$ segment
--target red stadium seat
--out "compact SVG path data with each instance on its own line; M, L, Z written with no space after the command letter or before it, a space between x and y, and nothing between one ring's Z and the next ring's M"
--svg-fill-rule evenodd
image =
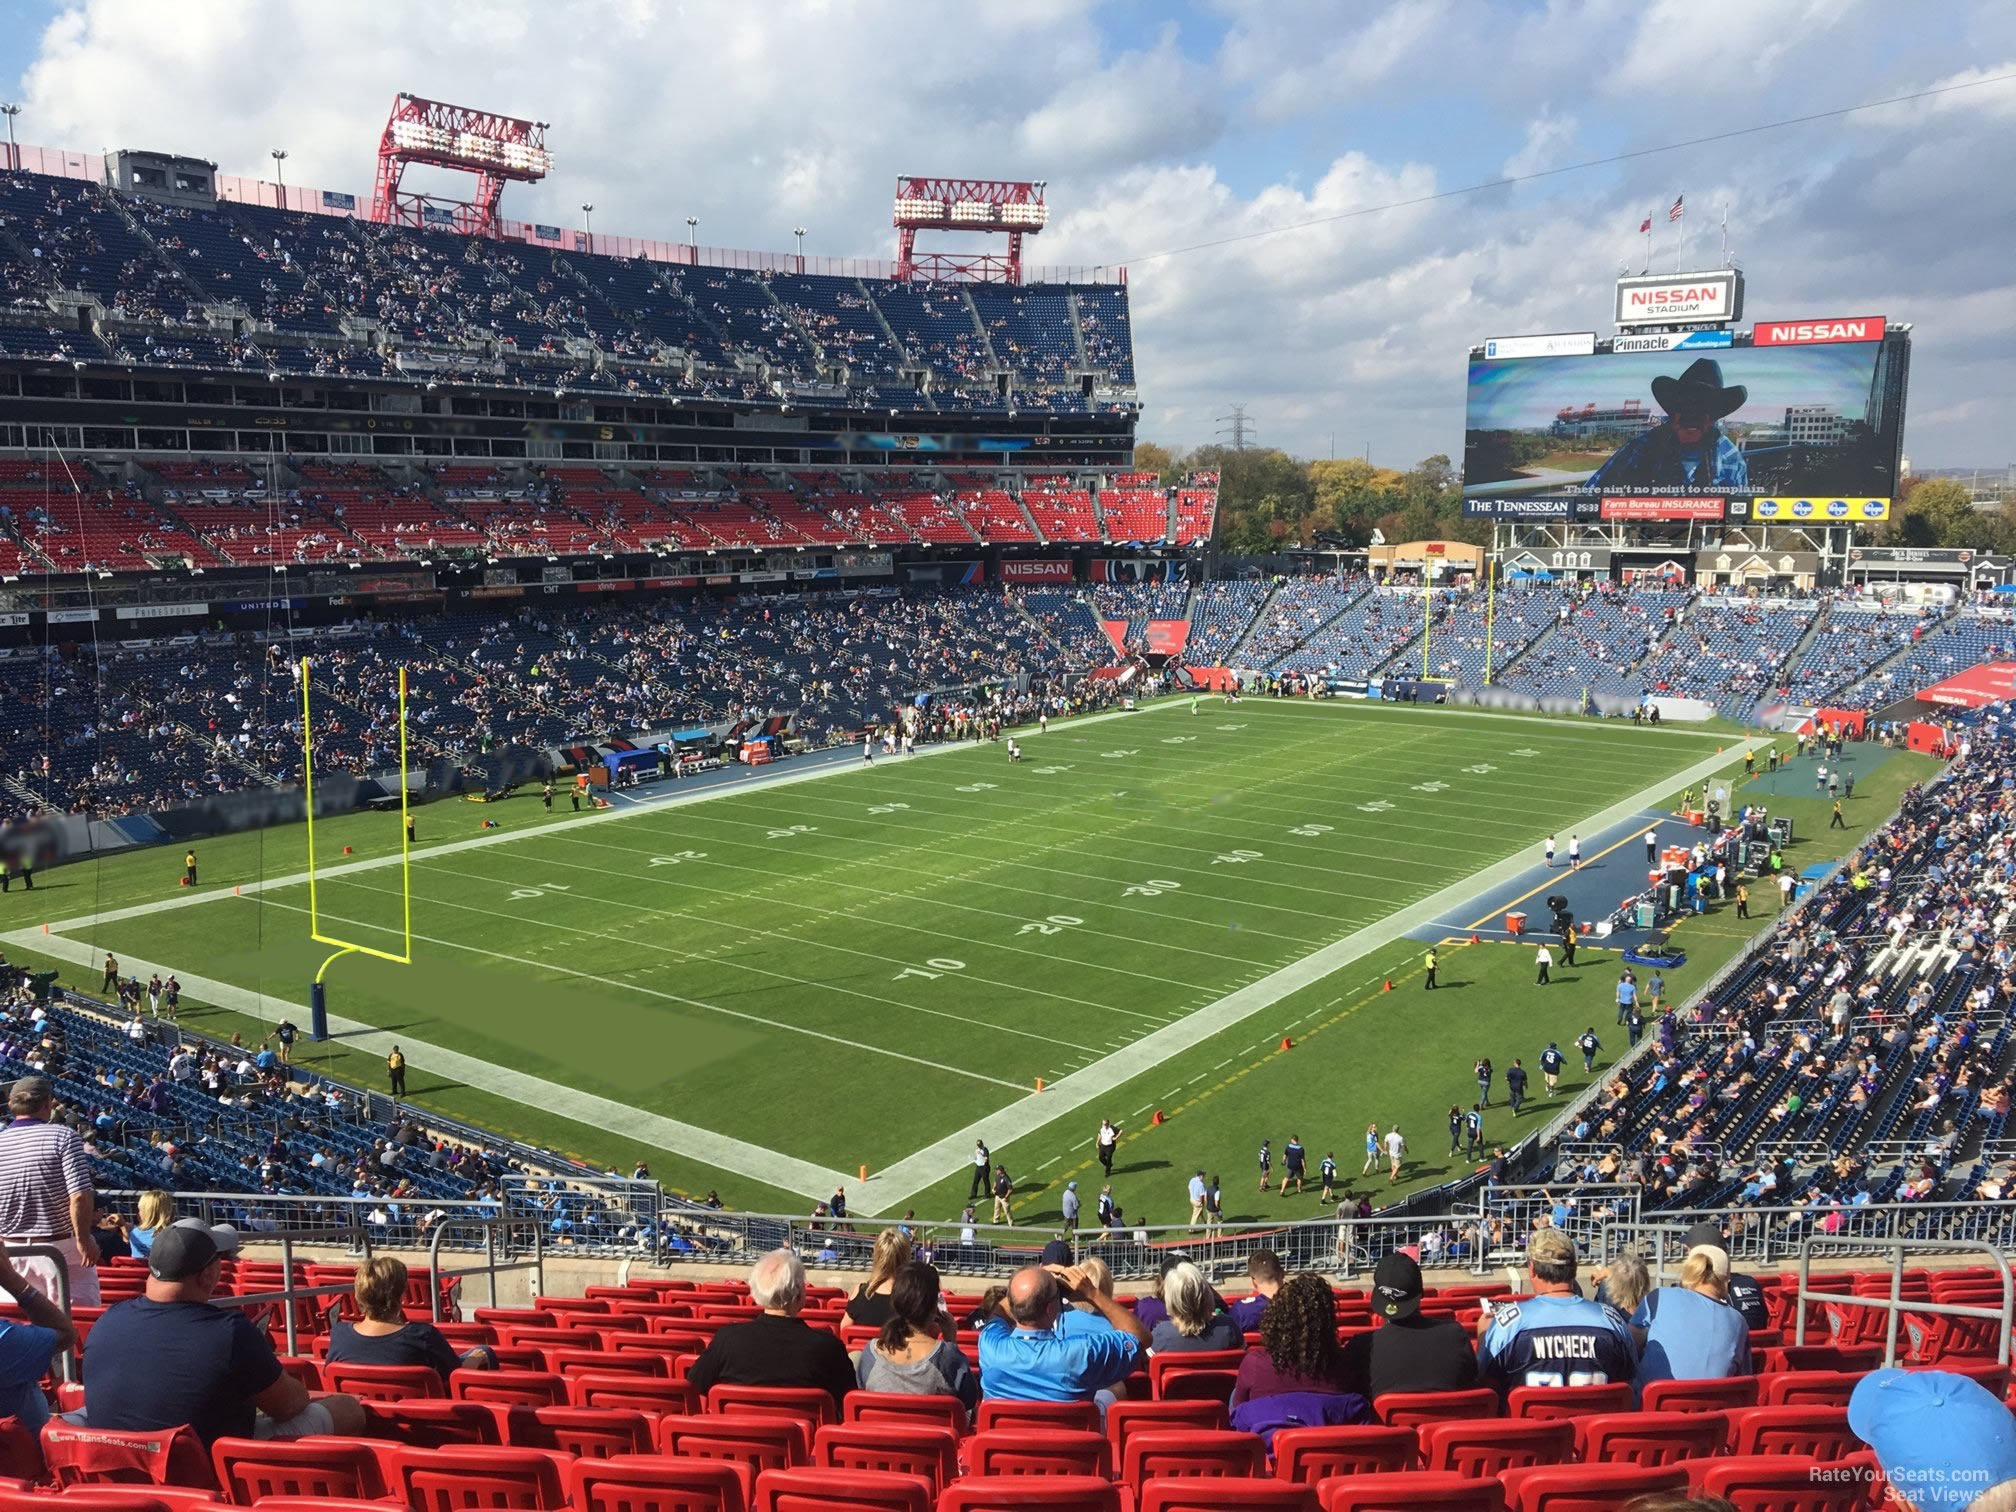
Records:
M663 1377L670 1376L669 1361L663 1353L656 1351L613 1351L578 1348L548 1349L541 1350L546 1370L564 1376L583 1372L618 1373Z
M538 1406L563 1405L567 1399L564 1378L553 1372L512 1369L486 1370L458 1369L449 1376L449 1395L455 1400L505 1406Z
M495 1412L483 1404L442 1400L421 1400L404 1402L366 1402L364 1411L372 1437L391 1439L416 1447L439 1447L452 1444L501 1444L502 1431Z
M1465 1390L1422 1392L1390 1392L1379 1397L1374 1404L1379 1421L1390 1426L1411 1426L1440 1421L1466 1421L1503 1415L1497 1393L1488 1388Z
M1756 1376L1706 1380L1684 1381L1667 1380L1648 1383L1642 1390L1640 1406L1647 1412L1714 1411L1757 1405L1759 1382Z
M1161 1402L1121 1400L1107 1408L1105 1429L1114 1449L1115 1464L1124 1464L1127 1439L1131 1432L1171 1429L1213 1431L1227 1428L1227 1416L1224 1404L1204 1401Z
M842 1423L886 1423L913 1426L942 1427L963 1436L969 1428L965 1407L958 1399L948 1396L854 1391L843 1400Z
M958 1438L945 1427L870 1423L827 1425L818 1429L813 1438L812 1461L815 1468L902 1473L926 1480L934 1496L958 1474Z
M807 1422L812 1427L838 1422L838 1411L832 1395L824 1390L807 1388L750 1386L724 1384L713 1387L705 1396L705 1412L718 1415L774 1415Z
M305 1388L312 1392L319 1392L329 1388L325 1387L321 1362L310 1356L281 1354L277 1356L283 1371L299 1380Z
M1655 1492L1685 1492L1689 1485L1685 1468L1601 1464L1576 1466L1537 1466L1507 1471L1499 1478L1508 1512L1613 1512L1635 1497Z
M641 1412L599 1407L548 1406L535 1408L515 1407L501 1410L508 1445L557 1451L585 1459L605 1459L621 1455L649 1453L653 1446L653 1420Z
M1691 1458L1713 1456L1721 1451L1726 1424L1715 1412L1647 1411L1632 1413L1604 1414L1572 1419L1577 1457L1585 1463L1631 1464L1656 1467L1682 1463Z
M1383 1425L1349 1425L1282 1429L1275 1434L1272 1445L1276 1478L1312 1486L1330 1477L1413 1470L1420 1451L1415 1428Z
M393 1494L403 1496L412 1512L453 1512L465 1508L502 1508L533 1512L563 1512L566 1506L565 1481L575 1462L570 1457L536 1449L496 1446L451 1445L432 1449L402 1448L389 1452L392 1474L398 1479Z
M1491 1480L1480 1481L1444 1472L1415 1472L1338 1477L1322 1480L1315 1488L1322 1512L1505 1512L1498 1482Z
M1137 1426L1123 1441L1118 1479L1137 1490L1156 1477L1240 1477L1261 1475L1265 1468L1265 1447L1257 1434L1230 1430L1208 1430L1191 1427L1158 1429Z
M1313 1487L1269 1478L1200 1480L1193 1478L1159 1479L1140 1489L1138 1500L1139 1512L1235 1512L1242 1508L1274 1509L1278 1512L1314 1512L1316 1499Z
M1104 1478L1085 1476L1024 1476L986 1477L970 1475L948 1486L938 1499L936 1512L1123 1512L1120 1489Z
M1862 1372L1848 1371L1811 1370L1782 1372L1763 1377L1760 1382L1759 1404L1766 1406L1846 1406L1855 1386L1862 1378Z
M159 1488L138 1486L124 1487L107 1485L63 1494L60 1499L45 1490L0 1489L0 1512L49 1512L60 1505L64 1512L178 1512L177 1504L152 1494ZM373 1512L384 1512L382 1505Z
M216 1484L212 1462L197 1436L186 1427L149 1431L104 1431L74 1426L56 1418L42 1429L42 1447L49 1474L60 1487L104 1483L191 1487L215 1492Z
M1102 1425L1098 1408L1092 1402L1024 1402L984 1399L979 1404L975 1426L978 1431L1012 1428L1054 1428L1099 1431ZM858 1399L858 1393L848 1399Z
M756 1479L755 1512L932 1512L934 1497L924 1480L903 1474L816 1469L764 1470Z
M1199 1397L1227 1401L1246 1351L1242 1348L1235 1350L1183 1352L1153 1355L1149 1362L1151 1399L1194 1399ZM1172 1378L1193 1375L1200 1377L1173 1390L1169 1384Z
M681 1460L652 1455L577 1461L569 1476L571 1512L747 1512L753 1493L753 1475L747 1466L724 1460Z
M1462 1422L1449 1421L1423 1424L1417 1430L1425 1470L1450 1471L1481 1479L1511 1468L1564 1463L1571 1457L1575 1442L1574 1424L1567 1419L1533 1421L1511 1418Z
M1724 1457L1689 1465L1689 1476L1696 1494L1719 1496L1733 1503L1739 1512L1858 1512L1869 1505L1870 1482L1861 1474L1845 1472L1833 1480L1824 1473L1831 1467L1824 1458L1772 1453L1759 1456Z
M1855 1452L1863 1446L1850 1429L1845 1406L1761 1406L1743 1410L1733 1415L1731 1449L1736 1456L1774 1455L1803 1456L1819 1460L1832 1460Z
M1113 1465L1110 1441L1102 1434L1081 1430L1049 1429L1001 1429L978 1432L968 1441L967 1460L970 1473L983 1476L1031 1475L1097 1475L1111 1477Z
M313 1438L288 1441L221 1438L210 1447L216 1478L225 1498L245 1507L268 1496L308 1496L373 1500L385 1497L389 1491L377 1447L363 1439Z
M705 1414L689 1417L668 1416L659 1420L657 1442L660 1452L684 1457L731 1460L750 1465L755 1470L809 1465L811 1431L803 1421L772 1416L710 1416Z
M1547 1387L1515 1387L1508 1393L1507 1414L1511 1417L1532 1420L1544 1420L1632 1410L1634 1403L1631 1386L1626 1382L1594 1385Z
M370 1365L337 1362L324 1365L324 1379L328 1390L355 1396L360 1400L397 1402L420 1398L447 1398L448 1392L439 1373L428 1365Z
M621 1373L583 1372L565 1378L569 1404L578 1407L621 1409L658 1415L671 1414L690 1415L700 1413L702 1404L699 1392L685 1381L638 1376Z
M396 1508L398 1503L339 1498L304 1497L267 1497L258 1504L262 1512L387 1512L387 1508ZM66 1505L59 1512L70 1512Z

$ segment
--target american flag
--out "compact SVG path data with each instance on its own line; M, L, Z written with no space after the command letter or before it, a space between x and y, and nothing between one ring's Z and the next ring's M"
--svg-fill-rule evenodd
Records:
M1667 218L1669 222L1675 222L1684 218L1684 195L1677 198L1669 210Z

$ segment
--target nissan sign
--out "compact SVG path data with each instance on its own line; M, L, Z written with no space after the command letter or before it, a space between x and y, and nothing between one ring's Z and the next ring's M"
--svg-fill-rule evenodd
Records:
M1743 285L1741 272L1733 269L1702 273L1625 277L1617 281L1616 323L1620 328L1734 322L1741 317Z
M1753 346L1881 341L1885 335L1886 317L1876 316L1790 322L1757 323L1753 329Z

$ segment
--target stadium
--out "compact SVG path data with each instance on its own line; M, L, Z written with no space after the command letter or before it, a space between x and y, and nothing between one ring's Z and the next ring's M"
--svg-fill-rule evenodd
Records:
M1 1512L302 1512L1186 1509L2003 1507L2016 1494L2009 891L2016 557L1918 541L1905 446L1914 320L1754 310L1736 262L1618 274L1606 331L1491 335L1440 356L1464 392L1462 467L1385 480L1376 529L1245 534L1258 511L1243 442L1174 456L1144 431L1157 374L1134 340L1160 265L1039 266L1055 206L1042 179L897 175L887 261L706 245L505 216L560 167L544 122L400 93L382 125L370 192L242 178L181 152L16 144L0 177L0 1077L13 1087L0 1153Z

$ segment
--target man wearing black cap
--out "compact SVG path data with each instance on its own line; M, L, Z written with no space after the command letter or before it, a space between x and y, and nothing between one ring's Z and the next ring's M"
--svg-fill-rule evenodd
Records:
M240 1308L218 1308L209 1302L221 1279L222 1259L238 1250L237 1231L187 1218L159 1232L151 1248L146 1295L110 1307L93 1327L85 1384L85 1421L94 1429L150 1431L188 1424L206 1446L221 1437L294 1438L319 1435L361 1436L365 1429L365 1413L356 1398L338 1395L312 1397L298 1379L282 1370L268 1337Z
M1770 1319L1761 1284L1753 1276L1735 1273L1732 1267L1728 1277L1728 1303L1742 1314L1751 1329L1764 1329L1770 1327ZM1728 1243L1717 1222L1706 1220L1693 1226L1685 1236L1684 1243L1687 1249L1704 1246L1720 1249L1727 1255Z
M1650 385L1653 398L1667 414L1665 420L1622 445L1588 480L1589 489L1673 488L1742 489L1749 487L1746 459L1739 445L1719 429L1719 421L1743 407L1748 396L1744 385L1724 385L1720 365L1713 359L1699 358L1677 377L1657 376Z
M1423 1318L1418 1314L1425 1287L1418 1262L1397 1250L1383 1257L1376 1266L1370 1308L1384 1325L1349 1341L1343 1349L1344 1388L1375 1402L1388 1393L1466 1389L1478 1385L1479 1371L1471 1339L1461 1325L1449 1320Z

